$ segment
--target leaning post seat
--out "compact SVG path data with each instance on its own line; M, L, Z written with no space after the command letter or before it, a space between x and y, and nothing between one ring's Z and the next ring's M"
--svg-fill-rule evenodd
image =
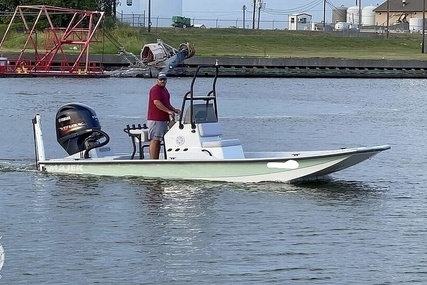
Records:
M214 156L221 158L244 158L243 148L239 139L221 139L222 131L222 126L218 123L205 123L201 124L197 124L197 129L199 134L200 140L201 148L207 150Z

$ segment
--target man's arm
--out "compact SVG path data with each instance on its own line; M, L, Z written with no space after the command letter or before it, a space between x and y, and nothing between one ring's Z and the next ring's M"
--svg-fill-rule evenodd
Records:
M163 111L169 114L169 115L173 115L175 113L179 114L179 110L176 109L171 106L172 108L170 109L165 106L160 100L155 100L153 101L156 107L162 111Z

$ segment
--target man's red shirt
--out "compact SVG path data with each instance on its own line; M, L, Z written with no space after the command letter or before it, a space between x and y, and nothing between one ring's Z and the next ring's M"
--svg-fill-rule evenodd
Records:
M161 110L155 106L154 101L154 100L158 100L162 102L165 107L171 110L172 110L172 107L170 103L170 95L166 87L160 87L160 86L156 84L150 89L149 96L148 109L147 120L160 121L169 121L169 117L168 113Z

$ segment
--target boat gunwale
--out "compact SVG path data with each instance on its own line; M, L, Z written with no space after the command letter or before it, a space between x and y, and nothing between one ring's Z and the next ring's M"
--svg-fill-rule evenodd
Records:
M77 159L71 160L71 158L55 159L49 159L37 162L40 164L53 165L62 164L66 165L83 164L89 165L96 164L133 164L137 165L142 164L203 164L210 163L214 164L221 163L227 163L270 162L274 162L288 160L296 160L301 161L316 158L324 158L334 156L349 155L367 153L378 153L389 149L392 147L388 145L378 145L380 146L352 148L322 151L318 151L320 153L315 156L301 156L299 155L305 151L288 152L296 154L294 156L268 157L249 158L229 159L181 159L177 160L171 159L114 159L115 156L102 158L84 159ZM280 152L249 152L252 153L282 153ZM317 151L306 151L312 153Z

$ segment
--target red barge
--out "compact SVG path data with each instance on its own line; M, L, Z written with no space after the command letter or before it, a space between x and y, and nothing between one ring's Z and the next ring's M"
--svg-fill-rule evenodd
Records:
M29 6L17 6L0 43L0 77L29 77L44 76L67 77L108 77L104 72L102 63L90 61L90 46L92 42L100 42L97 38L97 31L104 17L104 12L98 11L91 11L72 9L42 5L33 5ZM24 31L27 36L21 50L12 57L7 57L3 56L4 46L11 29L21 22L24 27ZM62 15L62 19L67 19L68 23L64 27L55 25L58 15ZM37 38L37 34L41 32L35 28L43 25L48 25L43 31L43 40ZM39 41L43 42L43 47L38 47Z

